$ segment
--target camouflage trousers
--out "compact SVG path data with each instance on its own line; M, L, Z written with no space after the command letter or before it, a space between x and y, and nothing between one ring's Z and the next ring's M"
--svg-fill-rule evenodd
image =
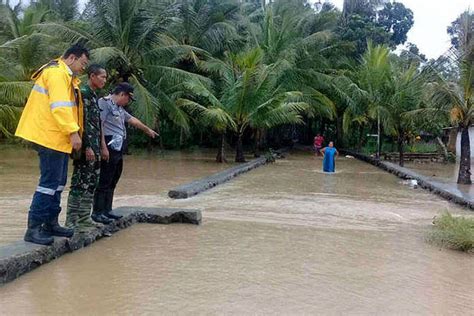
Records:
M82 161L74 161L74 167L68 199L66 222L66 226L77 230L78 231L85 231L92 228L96 228L102 226L99 224L94 222L90 217L93 201L94 194L99 182L100 168L100 162Z

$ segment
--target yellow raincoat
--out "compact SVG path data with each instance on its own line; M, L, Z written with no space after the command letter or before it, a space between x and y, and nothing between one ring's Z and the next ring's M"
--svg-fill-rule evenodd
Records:
M77 77L73 76L72 72L69 68L61 59L57 59L41 67L32 77L35 83L24 109L18 126L15 135L32 142L54 150L66 153L71 153L72 147L70 140L70 134L78 132L82 135L83 115L83 105L79 87L80 81Z

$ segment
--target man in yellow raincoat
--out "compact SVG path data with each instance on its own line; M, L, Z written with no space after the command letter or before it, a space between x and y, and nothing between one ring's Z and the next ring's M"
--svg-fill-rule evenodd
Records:
M68 157L73 150L77 151L81 149L82 118L83 108L79 86L80 80L76 77L88 64L89 54L87 49L79 45L73 45L61 57L41 67L32 77L35 83L26 104L16 131L16 135L32 143L39 156L40 168L40 180L33 197L28 216L28 228L24 237L25 241L46 245L52 244L53 236L72 237L73 230L61 227L58 222L58 217L61 210L60 203L61 195L67 180Z

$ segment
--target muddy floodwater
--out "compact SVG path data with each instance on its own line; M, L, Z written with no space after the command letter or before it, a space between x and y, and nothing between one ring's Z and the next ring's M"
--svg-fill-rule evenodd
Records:
M426 192L402 184L401 180L372 166L353 159L342 158L337 161L335 174L321 173L321 161L306 153L293 153L273 164L256 169L216 188L186 200L171 200L166 195L168 188L222 168L209 162L213 154L183 154L167 160L159 157L127 157L124 176L114 206L158 206L202 209L204 222L199 226L179 224L166 226L162 225L139 224L72 254L66 255L0 288L0 314L69 314L73 315L110 314L401 314L445 314L466 315L473 314L474 298L474 256L432 246L424 241L425 234L431 227L432 218L447 210L455 214L469 216L473 213ZM19 216L21 230L13 229L3 222L15 208L11 202L10 207L0 209L2 224L0 232L11 230L11 236L21 237L26 211ZM22 177L10 177L12 196L23 196L18 181L33 187L25 171ZM14 168L35 170L36 162L26 158L13 164ZM1 187L11 187L4 182L6 173L0 173ZM17 204L26 199L31 197L27 194L17 200ZM2 206L9 198L2 192Z
M208 150L200 150L192 152L166 152L162 154L156 153L151 154L143 153L135 155L125 156L125 167L119 186L116 191L118 206L122 195L147 195L152 196L167 193L170 188L225 169L235 165L231 163L225 164L218 164L214 162L216 152ZM22 238L26 227L27 215L30 205L32 196L38 183L39 174L38 159L35 151L28 149L19 149L18 147L0 146L0 245L8 243ZM70 162L69 169L68 184L62 196L63 211L59 220L65 221L67 198L69 190L69 185L73 167Z

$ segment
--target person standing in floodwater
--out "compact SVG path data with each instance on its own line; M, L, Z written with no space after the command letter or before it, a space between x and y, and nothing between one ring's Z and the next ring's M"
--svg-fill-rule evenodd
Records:
M100 115L102 123L104 136L107 147L105 150L109 152L108 161L102 160L100 170L99 184L94 196L92 219L97 222L99 218L107 217L111 219L120 219L122 216L111 214L114 192L117 184L121 176L123 165L123 159L124 141L126 138L126 123L141 130L151 138L155 138L158 134L139 120L131 115L123 108L135 99L133 97L134 88L128 83L124 82L118 84L113 90L111 95L99 99Z
M318 133L316 137L314 139L314 149L317 157L321 155L322 144L323 146L324 141L324 137L322 136Z
M337 150L334 146L334 142L330 141L328 147L323 148L321 151L324 157L323 160L323 171L326 172L335 172L335 159L337 155L339 155L338 151Z
M104 88L107 78L107 73L103 66L95 64L88 67L88 82L81 87L82 96L84 107L84 131L82 137L83 147L78 158L73 161L74 167L68 199L66 222L66 226L73 229L77 232L85 232L98 226L91 218L91 213L94 194L99 182L100 166L101 159L108 161L108 153L101 128L100 110L98 104L98 98L96 94L96 90ZM100 223L107 224L113 222L108 218L99 217L95 219Z
M82 124L83 106L79 87L80 81L77 75L81 73L87 65L89 60L89 53L87 49L79 45L73 45L61 57L46 64L33 74L32 78L35 82L19 122L15 135L24 139L34 144L33 148L37 151L39 157L40 179L32 200L28 216L28 228L24 237L24 241L45 245L53 244L53 236L72 237L74 230L59 226L58 217L61 211L61 195L67 180L68 161L70 152L80 150L82 145L81 135L83 128Z

